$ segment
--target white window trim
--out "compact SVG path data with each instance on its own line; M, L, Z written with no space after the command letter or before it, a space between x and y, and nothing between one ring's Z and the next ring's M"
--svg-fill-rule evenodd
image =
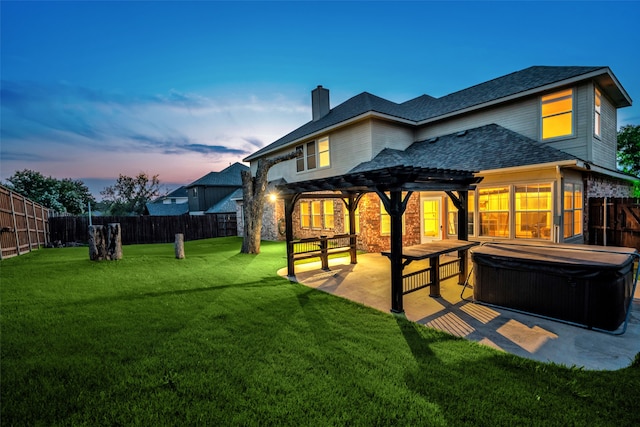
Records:
M569 89L563 89L552 92L547 93L539 97L539 129L540 141L551 142L557 140L572 138L576 137L576 92L575 88L571 88L572 109L571 110L571 133L564 135L546 138L543 137L544 133L543 120L545 118L542 114L543 98L544 97L568 90ZM547 117L551 117L554 115L546 116Z
M331 144L329 136L325 136L316 139L307 141L303 143L296 145L295 150L301 149L302 154L302 158L304 162L302 170L298 170L298 161L300 160L300 156L295 158L296 172L298 174L308 173L323 169L327 169L331 167ZM319 148L320 142L325 140L327 141L329 160L329 164L325 166L320 166L320 153ZM315 143L315 158L316 166L310 170L308 167L308 159L309 155L308 150L308 144Z

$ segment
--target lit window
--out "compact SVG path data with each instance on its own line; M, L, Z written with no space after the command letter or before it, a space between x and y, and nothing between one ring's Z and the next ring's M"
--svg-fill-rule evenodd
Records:
M318 147L319 167L326 167L330 166L329 143L328 137L324 137L318 141Z
M310 212L309 203L307 202L301 202L300 205L300 218L301 228L310 228Z
M447 215L448 215L447 226L448 234L453 236L458 234L458 211L450 198L447 198L448 202ZM468 220L468 234L471 236L475 235L474 224L474 213L475 205L474 201L475 197L475 193L469 191L468 196L468 210L467 214Z
M332 200L327 200L329 201L324 201L323 205L324 227L326 229L334 229L334 205Z
M583 212L583 197L582 184L578 183L565 183L564 188L564 238L568 238L582 234Z
M480 227L480 236L505 237L509 237L509 187L497 187L495 188L483 188L478 190L478 208Z
M573 134L573 90L569 89L548 95L542 97L541 113L542 121L542 138L545 139L571 135Z
M515 238L551 239L551 221L552 217L551 206L552 197L550 184L536 184L532 185L519 185L515 186Z
M380 203L380 235L391 235L391 217L387 212L381 200ZM405 218L403 213L402 220L402 230L403 236L405 233ZM402 192L403 200L407 193ZM390 193L386 193L388 197Z
M312 141L296 147L296 171L301 172L318 168L330 167L330 146L328 137L324 137L317 141Z
M357 207L354 213L355 221L355 233L358 234L360 233L360 220L359 207ZM344 222L344 229L345 233L349 233L349 211L345 207L344 212L345 217Z
M599 90L595 87L594 114L594 134L599 137L601 136L601 94Z
M311 203L311 212L312 224L312 228L317 229L321 229L322 227L321 201L314 201L312 202Z

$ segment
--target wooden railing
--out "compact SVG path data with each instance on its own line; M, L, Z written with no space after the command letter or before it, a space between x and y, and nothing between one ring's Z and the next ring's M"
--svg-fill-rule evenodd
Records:
M323 236L318 237L301 239L288 242L287 252L290 263L300 260L318 257L321 261L322 269L328 270L328 263L329 255L340 253L351 253L351 262L355 264L356 254L356 234L344 234L331 237Z
M432 267L430 267L417 271L403 275L403 294L407 294L429 286L433 283L432 273ZM460 258L454 258L451 260L439 264L439 279L443 280L460 275Z

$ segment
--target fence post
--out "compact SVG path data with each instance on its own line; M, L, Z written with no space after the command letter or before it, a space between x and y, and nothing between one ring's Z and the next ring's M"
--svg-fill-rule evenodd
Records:
M320 246L321 252L320 259L321 257L322 270L328 271L329 270L328 261L328 245L327 236L320 236Z
M176 259L183 259L185 258L184 245L184 235L181 233L177 233L179 234L175 234L175 244L174 242L175 249L175 253Z

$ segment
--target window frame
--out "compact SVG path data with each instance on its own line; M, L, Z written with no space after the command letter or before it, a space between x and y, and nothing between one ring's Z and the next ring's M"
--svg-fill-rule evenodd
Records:
M563 185L563 218L562 231L563 239L571 239L584 235L584 188L582 183L574 182L565 182ZM567 234L567 218L568 214L571 219L571 234ZM571 207L567 208L567 201L571 200ZM579 207L576 207L576 201L579 201ZM568 199L567 193L571 193ZM572 190L567 191L567 187ZM577 224L580 228L575 228Z
M511 238L511 230L512 218L511 214L512 190L512 185L507 184L488 187L477 188L477 218L478 230L477 228L478 237L505 238ZM507 215L506 228L506 235L502 234L497 234L493 235L488 233L483 232L483 230L487 225L483 223L482 219L483 215L503 215L505 212ZM499 195L506 194L506 210L501 206L497 209L482 209L483 197L482 191L497 190L502 190L506 188L506 192L502 191L495 193ZM497 221L496 225L498 230L501 223ZM492 201L487 200L487 204ZM499 206L501 203L499 199Z
M576 108L575 101L575 92L574 88L569 88L548 93L540 97L540 139L543 141L547 141L564 138L570 138L575 136L575 112ZM570 132L563 134L553 134L555 135L545 137L545 120L548 124L548 119L558 118L568 114L570 115ZM545 106L549 106L555 103L559 103L568 99L571 101L570 109L566 110L555 111L545 114Z
M554 198L553 189L553 183L549 182L542 182L538 183L513 184L513 202L514 224L514 239L521 239L523 240L530 239L551 240L553 233L553 202ZM545 227L540 227L538 221L538 228L534 228L530 231L532 236L519 235L525 225L522 220L521 215L531 216L535 214L538 218L542 214L546 214ZM518 206L518 202L523 200L527 203L529 200L528 194L538 194L530 200L544 201L549 204L545 209L539 206L535 209L527 206ZM518 188L532 188L537 187L537 191L531 191L519 192ZM540 194L545 194L549 193L544 199L540 197ZM518 194L525 194L524 198L518 198ZM540 192L543 188L549 190L546 192ZM525 224L528 228L531 224Z
M300 144L296 145L295 149L297 153L296 158L296 173L303 173L331 167L331 147L329 135ZM319 150L322 145L324 149L326 143L326 149Z
M602 138L602 94L599 88L596 86L594 89L594 129L593 127L594 136L600 139Z

